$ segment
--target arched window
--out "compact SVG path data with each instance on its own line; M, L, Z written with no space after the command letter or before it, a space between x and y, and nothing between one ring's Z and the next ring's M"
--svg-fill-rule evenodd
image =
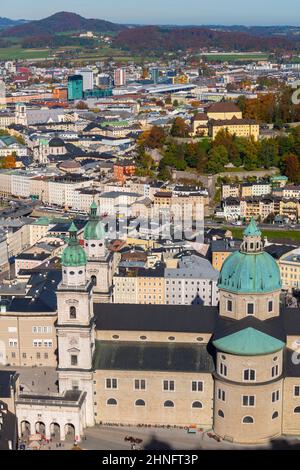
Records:
M116 399L110 398L112 399L108 399L107 401L107 405L110 406L117 406L117 404L118 404Z
M300 413L300 407L299 406L294 409L294 413L298 413L296 414Z
M243 418L243 423L246 424L253 424L254 422L254 421L253 417L249 416L247 416Z
M97 284L97 278L94 274L92 277L91 275L91 279L93 286L96 286Z
M197 401L196 401L192 403L192 408L199 408L197 409L203 408L203 406L201 402Z
M146 406L145 405L145 401L143 400L138 400L135 402L135 406L142 407Z
M75 319L77 318L77 314L76 307L72 306L70 308L70 319L74 320Z
M255 381L256 379L256 371L251 369L246 369L245 371L244 369L243 378L244 376L244 381Z
M218 416L222 418L224 418L224 412L221 410L218 411Z
M170 401L166 401L164 404L164 407L169 408L174 408L174 402Z
M278 418L279 414L278 412L274 412L272 416L272 418L273 420L277 418Z

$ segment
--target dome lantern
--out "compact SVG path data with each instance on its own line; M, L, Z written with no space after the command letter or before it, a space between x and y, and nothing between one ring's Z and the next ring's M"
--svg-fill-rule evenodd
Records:
M250 222L244 232L244 237L243 242L241 246L241 252L246 253L258 253L263 251L262 233L261 232L257 226L255 222L253 217L252 217Z

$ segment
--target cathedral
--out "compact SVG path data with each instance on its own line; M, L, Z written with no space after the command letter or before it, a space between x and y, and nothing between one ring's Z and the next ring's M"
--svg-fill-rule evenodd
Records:
M297 351L300 344L300 310L286 309L280 304L281 284L280 272L276 262L264 249L261 233L253 219L246 229L240 251L233 253L224 263L219 279L220 307L155 305L118 305L111 303L113 260L106 247L104 227L97 215L97 207L94 203L91 208L90 219L85 228L83 244L77 239L77 228L73 223L69 230L69 242L62 255L62 279L57 289L57 319L56 330L58 349L57 365L59 393L46 396L17 393L15 401L20 436L25 428L36 429L36 423L43 423L46 437L50 436L54 426L59 426L62 441L71 425L79 442L85 428L100 424L194 426L215 432L220 438L233 442L248 444L261 443L283 434L300 435L300 362Z

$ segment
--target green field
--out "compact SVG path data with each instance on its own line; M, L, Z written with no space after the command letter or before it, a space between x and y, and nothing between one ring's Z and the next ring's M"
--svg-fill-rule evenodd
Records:
M34 59L47 58L49 55L49 50L47 49L24 49L20 47L16 46L12 47L4 48L0 48L0 60L5 60L28 59Z
M67 46L56 50L54 57L53 50L47 49L24 49L20 46L16 45L7 48L0 48L0 60L45 59L53 59L70 61L74 62L81 61L96 61L111 57L120 62L127 62L131 60L135 60L138 62L142 58L128 55L122 51L117 49L113 49L109 47L100 47L91 51L82 49L78 54L78 47L72 46Z
M300 242L300 231L294 230L288 230L281 229L277 230L262 230L263 237L267 237L269 241L275 241L279 239L282 239L289 240L292 242ZM243 238L243 233L244 229L242 228L228 227L224 227L232 232L234 238L241 239Z
M223 54L219 53L221 54L203 54L203 57L205 57L207 61L233 62L238 61L243 61L247 60L250 61L267 60L268 58L268 54L262 53L250 54L252 53L238 54Z

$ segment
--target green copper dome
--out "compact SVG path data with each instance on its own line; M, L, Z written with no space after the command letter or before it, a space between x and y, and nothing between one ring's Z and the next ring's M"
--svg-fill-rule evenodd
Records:
M84 239L88 241L91 240L104 240L105 238L105 229L103 225L100 220L99 216L97 214L98 207L96 203L94 201L91 207L90 217L89 221L85 227L84 234Z
M281 289L281 280L280 271L276 262L268 253L264 252L250 254L248 253L235 252L225 260L221 271L218 285L219 289L227 290L232 292L241 293L266 293L275 291Z
M62 266L67 267L76 267L85 266L87 262L87 258L86 254L84 250L79 243L77 237L77 228L73 222L69 229L70 237L68 243L68 247L63 251L61 260Z
M271 255L263 251L263 245L261 241L261 233L253 220L253 218L244 233L244 241L239 252L235 252L225 260L220 274L218 286L221 289L236 293L270 293L281 289L282 285L279 267Z
M245 356L253 356L271 354L280 351L285 347L285 343L271 336L250 327L227 336L214 341L213 340L213 345L220 351L231 354Z

